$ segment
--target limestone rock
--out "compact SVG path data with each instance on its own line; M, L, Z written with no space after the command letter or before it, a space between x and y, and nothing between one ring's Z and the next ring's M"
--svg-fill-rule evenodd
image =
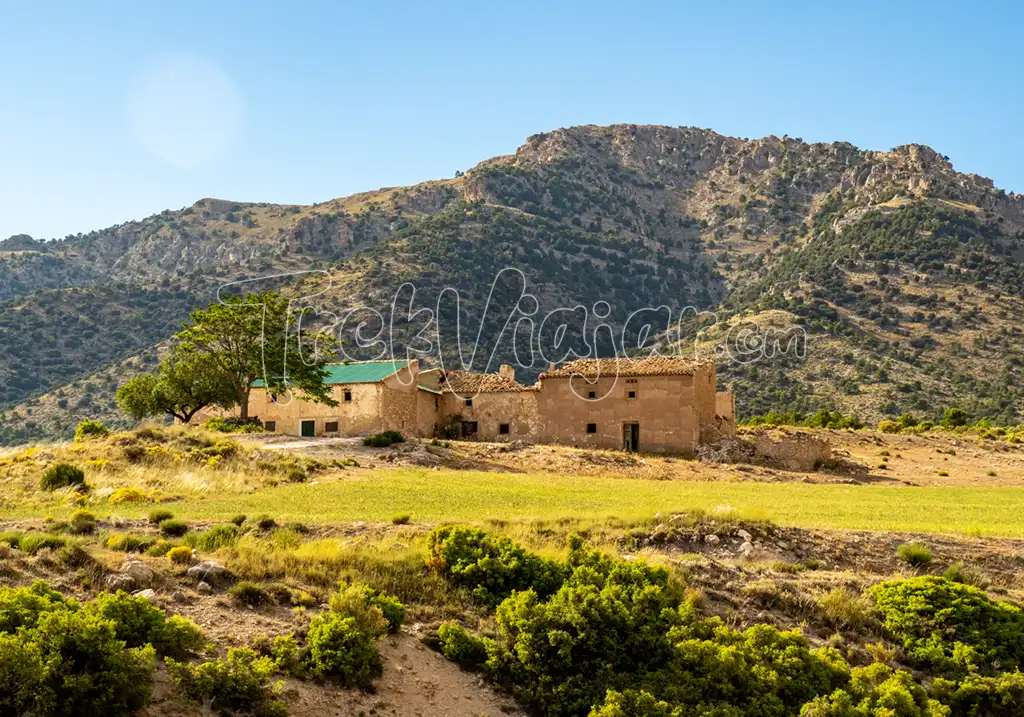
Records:
M709 534L704 537L705 542L709 545L717 545L720 541L719 537L714 534Z
M153 589L149 588L148 589L140 590L133 593L133 597L141 597L146 599L152 602L156 597L156 593Z
M151 586L155 578L155 571L145 561L130 558L123 563L118 571L120 574L130 576L134 582L135 589L145 589Z
M190 567L186 573L188 577L210 584L230 581L231 575L223 565L213 560L206 560Z

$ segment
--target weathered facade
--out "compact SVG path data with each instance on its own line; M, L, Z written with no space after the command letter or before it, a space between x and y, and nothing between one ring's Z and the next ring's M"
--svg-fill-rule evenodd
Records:
M583 359L548 368L534 385L519 384L509 365L492 374L436 369L421 370L416 361L358 363L331 367L328 382L338 406L331 407L286 396L271 396L260 386L253 386L249 414L258 416L269 430L296 435L365 435L393 429L410 436L429 437L445 426L465 438L489 441L523 440L533 442L692 455L699 445L735 433L735 407L732 392L716 392L715 365L709 361L693 361L670 357L656 357L645 359Z

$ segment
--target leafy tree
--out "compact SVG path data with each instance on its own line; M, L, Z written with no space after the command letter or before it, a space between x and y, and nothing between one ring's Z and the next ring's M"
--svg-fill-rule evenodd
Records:
M142 375L131 379L119 388L116 395L117 402L121 410L140 421L146 416L167 414L187 424L199 410L214 405L228 409L236 403L236 396L229 379L212 358L206 355L189 355L179 352L161 363L157 373Z
M307 310L294 310L287 299L272 291L242 296L224 296L222 301L190 313L190 322L176 337L182 350L206 357L216 365L234 392L234 403L240 406L241 419L249 418L249 398L253 382L263 380L270 391L301 390L304 399L332 406L337 404L324 382L327 363L334 357L335 343L332 337L303 335L297 330Z

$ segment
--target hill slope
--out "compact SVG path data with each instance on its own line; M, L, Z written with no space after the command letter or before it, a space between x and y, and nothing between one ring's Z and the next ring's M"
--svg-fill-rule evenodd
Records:
M368 306L385 313L403 281L417 286L416 305L438 309L442 343L452 347L460 314L464 341L479 349L474 369L482 370L491 349L506 360L512 356L511 334L500 330L521 295L514 276L495 286L480 342L476 340L479 317L498 271L508 266L521 270L540 305L536 322L552 309L607 302L612 325L620 325L637 309L667 305L677 312L687 305L713 311L732 326L800 327L808 336L806 357L790 355L719 364L723 380L735 383L741 413L827 406L871 419L908 410L930 416L953 404L1005 423L1021 422L1022 336L1017 324L1024 285L1024 201L976 175L958 174L946 159L927 147L910 145L883 152L861 150L844 142L808 144L792 138L736 139L700 129L622 125L576 127L532 136L514 155L490 159L455 179L381 190L310 206L232 203L215 199L97 232L44 243L19 235L0 244L0 410L4 411L0 440L66 434L77 418L89 412L112 419L108 381L91 381L101 398L74 410L84 379L105 372L172 334L191 307L213 301L215 286L235 279L317 269L324 273L282 280L287 289L306 295L330 288L320 299L329 308ZM436 304L445 286L458 288L463 302Z

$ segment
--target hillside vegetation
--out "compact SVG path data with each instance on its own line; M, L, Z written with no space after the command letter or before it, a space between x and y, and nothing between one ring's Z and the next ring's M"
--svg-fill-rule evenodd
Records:
M873 422L911 410L935 421L951 405L1004 425L1021 423L1022 336L1014 318L1022 313L1024 198L998 190L985 178L957 173L947 159L925 146L908 145L885 152L862 150L843 142L810 144L785 136L743 141L700 129L620 125L575 127L531 136L514 155L490 159L453 179L371 192L310 206L235 203L213 199L108 229L42 243L20 235L0 243L0 381L1 441L12 443L31 437L65 437L85 412L75 412L84 386L100 384L94 406L112 420L111 386L94 379L171 336L190 308L214 301L216 286L236 279L299 271L322 271L284 280L286 291L316 299L327 310L367 306L386 314L403 281L418 288L413 307L437 308L443 347L453 353L457 315L462 316L464 349L477 348L477 371L495 347L497 360L512 360L512 333L500 330L521 295L517 277L506 275L490 294L495 275L506 266L521 271L540 305L536 321L555 308L608 302L608 323L622 325L635 310L668 305L677 315L686 306L714 312L720 321L718 345L727 345L744 325L807 333L807 356L744 356L743 362L720 361L721 382L735 384L740 414L829 408ZM685 323L681 346L702 345L711 335ZM462 301L436 304L445 286L458 288ZM544 367L518 336L520 361ZM488 295L493 303L479 341L476 330ZM400 323L398 340L408 340L420 327ZM626 330L626 348L637 343L637 326ZM568 342L584 348L581 335Z

